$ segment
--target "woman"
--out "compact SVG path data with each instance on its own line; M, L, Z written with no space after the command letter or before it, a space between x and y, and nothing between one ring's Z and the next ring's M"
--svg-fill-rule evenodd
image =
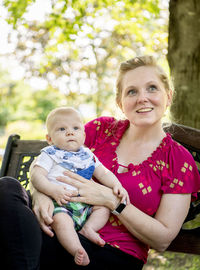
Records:
M69 194L68 200L83 202L95 205L102 205L108 207L113 213L105 226L99 231L100 235L107 244L103 247L99 247L80 235L80 239L90 258L90 264L84 269L108 269L121 266L127 269L141 269L146 261L149 247L162 251L166 249L178 233L187 214L191 199L200 188L200 178L195 162L187 150L172 140L171 136L165 133L162 127L162 118L167 108L172 102L172 91L166 75L151 56L145 56L135 58L121 64L117 84L117 90L116 101L126 117L126 120L117 120L111 117L102 117L85 124L86 138L85 144L91 149L104 165L114 173L127 191L128 191L131 203L127 205L120 203L118 198L113 194L112 190L95 182L91 183L79 176L69 172L64 173L69 177L62 176L58 179L77 187L78 191ZM53 207L51 199L33 189L33 208L43 231L43 243L40 264L42 269L52 269L66 264L66 269L80 269L80 266L75 266L72 259L58 243L51 229ZM9 209L8 201L14 201L13 196L9 196L9 200L1 202ZM38 260L36 255L32 259L37 266ZM36 268L18 268L14 269L38 269ZM12 261L17 261L13 257L9 255ZM3 193L10 193L7 188ZM28 227L26 234L30 235ZM0 191L1 198L3 192ZM6 230L4 225L4 234ZM12 235L8 236L12 239Z

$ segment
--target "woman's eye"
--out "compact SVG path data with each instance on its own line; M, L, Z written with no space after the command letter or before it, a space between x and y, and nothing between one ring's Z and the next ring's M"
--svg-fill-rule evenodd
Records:
M148 89L148 90L152 92L153 91L157 90L157 87L154 85L150 85Z
M128 90L127 94L130 95L135 95L136 94L136 90L132 89Z

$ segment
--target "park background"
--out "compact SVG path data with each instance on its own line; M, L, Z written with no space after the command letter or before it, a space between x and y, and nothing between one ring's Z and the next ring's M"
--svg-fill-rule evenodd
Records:
M199 96L200 74L200 1L196 0L67 0L0 0L0 160L2 157L8 136L14 133L19 134L22 139L45 139L45 118L50 110L58 106L75 106L82 114L85 122L101 115L113 115L121 118L120 112L115 104L115 81L120 62L139 55L148 54L155 56L166 71L171 76L176 92L176 101L172 106L172 118L175 122L200 129L200 100ZM159 269L196 270L200 268L200 257L196 256L169 252L158 253L152 249L147 265L143 269L148 270Z

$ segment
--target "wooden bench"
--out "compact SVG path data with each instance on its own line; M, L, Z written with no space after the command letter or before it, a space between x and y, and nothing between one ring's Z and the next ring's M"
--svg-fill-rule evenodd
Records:
M11 135L8 139L6 148L2 163L0 174L0 177L7 176L11 176L18 179L23 186L28 190L29 180L29 169L30 165L34 159L39 153L41 148L45 147L47 145L46 141L38 140L21 140L19 135ZM175 140L184 146L190 151L194 158L197 164L198 168L200 168L200 130L185 126L181 125L174 124L168 127L165 127L166 132L169 132ZM170 251L181 252L195 254L200 254L200 228L196 227L198 228L192 229L182 229L174 241L173 241L168 249ZM200 193L196 202L191 203L190 211L186 219L188 221L192 220L196 217L198 217L198 213L200 213Z

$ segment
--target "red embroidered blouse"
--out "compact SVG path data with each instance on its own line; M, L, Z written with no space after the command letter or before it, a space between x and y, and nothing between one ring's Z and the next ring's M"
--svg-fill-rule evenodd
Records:
M131 203L139 209L152 217L156 213L163 193L192 193L193 197L200 188L200 176L194 160L191 154L182 146L173 140L170 134L167 134L160 144L147 160L138 165L131 164L127 167L128 171L123 173L118 173L118 169L120 165L117 160L116 149L124 133L129 125L129 120L117 120L112 117L100 117L90 122L85 125L86 137L85 145L89 147L104 165L115 174L129 194ZM109 244L146 262L149 247L130 234L127 230L121 223L116 216L111 215L109 220L105 226L99 232L102 238Z

